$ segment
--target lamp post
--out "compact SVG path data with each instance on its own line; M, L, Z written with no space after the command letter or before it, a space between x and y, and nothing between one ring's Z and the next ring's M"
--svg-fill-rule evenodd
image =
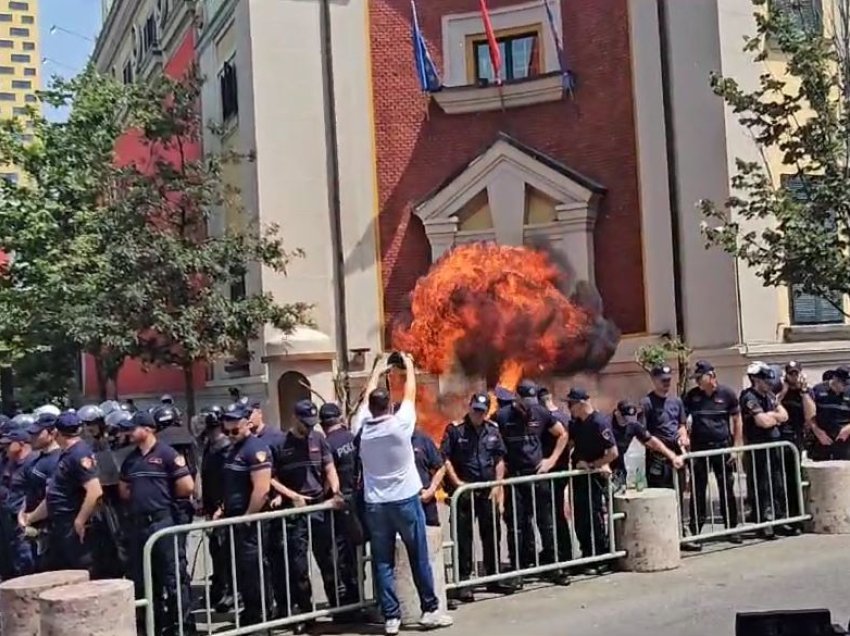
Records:
M69 29L55 24L50 27L49 32L51 35L55 35L58 32L64 33L91 43L95 43L95 39L91 37L74 30Z

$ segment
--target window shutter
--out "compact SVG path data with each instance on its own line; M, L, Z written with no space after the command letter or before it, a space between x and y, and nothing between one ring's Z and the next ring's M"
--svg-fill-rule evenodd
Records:
M774 11L780 11L789 16L793 23L806 32L822 32L822 11L821 0L770 0L769 7Z

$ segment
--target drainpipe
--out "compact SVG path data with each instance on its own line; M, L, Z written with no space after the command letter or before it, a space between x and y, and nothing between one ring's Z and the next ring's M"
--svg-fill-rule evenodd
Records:
M347 320L345 274L344 266L345 258L342 234L341 209L339 189L339 157L337 120L334 84L332 30L330 8L330 0L320 0L320 29L324 107L324 119L327 165L327 191L331 238L331 249L334 284L336 351L338 371L341 377L344 395L340 397L344 400L348 399L349 350L347 332Z
M673 253L673 262L674 302L676 317L676 333L682 341L686 341L682 291L682 279L680 227L680 214L678 178L678 163L676 151L676 134L673 113L670 62L669 39L669 30L666 0L657 0L657 10L659 29L659 40L661 59L661 74L667 160L668 189L671 218Z

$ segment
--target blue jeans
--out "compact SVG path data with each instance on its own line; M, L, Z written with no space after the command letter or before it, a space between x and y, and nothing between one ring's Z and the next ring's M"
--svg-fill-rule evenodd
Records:
M379 602L385 620L401 618L401 610L395 590L394 558L396 536L399 535L405 545L415 585L419 595L422 613L438 610L439 603L434 590L434 581L429 558L424 510L418 495L409 499L390 503L366 503L366 521L371 537L372 561Z

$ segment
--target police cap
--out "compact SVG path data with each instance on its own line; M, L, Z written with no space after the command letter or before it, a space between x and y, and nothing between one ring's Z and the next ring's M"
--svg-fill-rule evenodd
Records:
M236 401L227 407L222 415L222 419L226 421L237 421L249 418L251 414L251 410L244 405Z
M340 407L335 403L324 403L319 409L318 413L320 422L325 423L335 421L342 417L342 413Z
M60 415L56 422L56 429L61 433L66 434L68 433L73 434L78 432L83 423L76 412L66 411Z
M294 408L294 413L297 419L307 426L311 427L317 424L319 419L318 414L318 410L315 404L310 399L304 399L297 402Z
M86 424L91 424L99 420L104 419L104 411L97 405L90 404L82 406L77 413L78 416L81 421Z
M589 400L589 396L588 392L584 389L579 387L572 387L569 391L566 397L566 402L579 402Z
M470 404L470 409L472 410L486 413L489 409L490 405L490 397L485 393L476 393L471 397Z

